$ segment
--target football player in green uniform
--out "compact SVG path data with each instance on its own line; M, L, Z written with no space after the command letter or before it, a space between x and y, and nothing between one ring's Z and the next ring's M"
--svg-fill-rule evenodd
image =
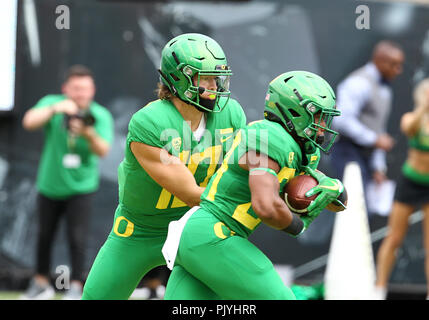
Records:
M265 102L264 120L254 122L238 132L231 148L227 154L222 165L211 179L201 198L200 205L191 209L179 221L170 223L168 236L162 250L169 268L173 268L166 288L165 299L295 299L293 292L285 286L270 260L254 245L247 238L262 221L269 226L295 236L300 235L329 203L335 202L344 189L341 181L328 177L316 169L320 158L320 150L327 152L332 145L337 133L330 129L333 117L341 113L336 109L334 92L326 81L317 75L303 71L292 71L279 76L270 83ZM292 178L304 172L318 179L318 185L307 192L308 196L319 194L309 206L307 215L297 215L292 213L280 195L285 184Z
M97 256L90 271L84 288L83 299L128 299L144 275L153 268L165 264L161 251L162 246L166 238L169 222L178 219L192 207L199 204L201 195L207 185L210 178L221 164L226 152L232 146L234 131L247 125L245 115L239 103L230 97L229 79L232 74L222 49L217 42L207 36L199 34L184 34L174 38L167 43L162 52L158 95L160 99L150 103L135 113L130 120L125 150L125 156L118 169L119 197L119 204L116 210L112 230Z

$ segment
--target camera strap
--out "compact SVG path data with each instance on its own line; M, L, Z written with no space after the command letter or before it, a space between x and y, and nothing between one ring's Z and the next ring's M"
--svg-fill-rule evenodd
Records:
M77 136L73 134L68 131L67 134L67 146L68 150L70 153L74 153L75 148L76 144Z

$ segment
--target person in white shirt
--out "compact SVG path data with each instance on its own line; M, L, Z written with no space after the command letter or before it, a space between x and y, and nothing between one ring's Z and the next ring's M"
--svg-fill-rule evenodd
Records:
M389 83L402 72L402 67L405 57L400 46L390 41L383 40L374 47L371 61L347 76L337 87L337 107L341 112L342 116L334 119L333 126L339 133L339 138L332 150L331 161L338 177L342 180L345 166L348 162L353 161L357 162L361 169L364 187L373 179L376 183L381 183L386 180L386 152L390 151L394 145L394 140L387 132L387 121L390 113L392 101L392 91Z

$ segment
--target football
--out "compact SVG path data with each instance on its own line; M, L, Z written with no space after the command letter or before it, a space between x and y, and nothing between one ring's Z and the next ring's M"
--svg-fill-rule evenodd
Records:
M307 191L314 187L318 184L316 179L308 175L300 175L291 179L285 186L283 192L283 198L291 211L297 214L307 214L307 208L310 204L317 196L317 194L310 197L306 197L305 194ZM332 202L326 206L326 209L333 212L339 212L344 210L344 207L335 203L336 202ZM348 198L346 188L339 196L338 199L346 206Z
M297 214L307 214L307 208L310 204L317 196L317 194L310 197L306 197L305 193L318 184L316 179L308 175L300 175L291 179L285 186L283 190L283 197L287 205L291 211Z

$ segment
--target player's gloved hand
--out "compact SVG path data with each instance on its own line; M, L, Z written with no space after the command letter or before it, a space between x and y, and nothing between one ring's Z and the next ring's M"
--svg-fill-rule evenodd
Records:
M320 172L313 169L309 167L304 167L304 172L315 178L318 182L317 186L307 191L306 196L309 197L313 195L318 194L318 196L312 202L308 207L308 212L307 216L312 217L314 216L313 220L328 204L334 201L338 202L337 198L344 190L344 186L340 180L331 178Z

